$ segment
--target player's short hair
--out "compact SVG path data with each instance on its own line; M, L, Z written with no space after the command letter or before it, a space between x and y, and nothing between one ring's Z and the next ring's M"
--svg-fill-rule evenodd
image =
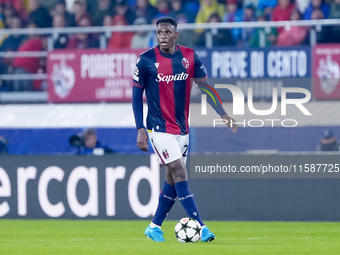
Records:
M161 23L168 23L172 24L177 30L177 21L171 17L163 17L159 18L156 22L156 26Z

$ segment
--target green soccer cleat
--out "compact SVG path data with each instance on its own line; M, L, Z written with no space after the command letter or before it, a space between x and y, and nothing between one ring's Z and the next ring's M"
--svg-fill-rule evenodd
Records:
M211 242L211 241L215 240L215 234L213 234L205 225L201 230L201 240L204 242Z
M151 239L156 242L165 242L165 240L163 236L164 232L162 232L160 228L156 227L155 228L151 228L150 225L146 228L145 232L145 236L146 236L150 239Z

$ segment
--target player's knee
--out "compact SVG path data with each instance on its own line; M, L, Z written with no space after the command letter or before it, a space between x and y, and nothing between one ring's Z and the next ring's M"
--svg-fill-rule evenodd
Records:
M187 179L187 171L185 167L180 160L176 160L178 161L171 162L171 163L167 165L167 167L171 174L174 180L175 183L179 182L188 180Z
M188 180L186 171L180 171L182 172L178 172L176 176L174 177L175 183L186 181Z
M173 176L174 180L176 183L179 182L186 181L188 179L187 176L187 172L185 167L179 167L181 168L177 168L176 171L173 172Z

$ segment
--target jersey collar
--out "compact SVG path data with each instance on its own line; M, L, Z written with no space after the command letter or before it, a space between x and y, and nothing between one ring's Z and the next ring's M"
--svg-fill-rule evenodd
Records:
M156 52L160 54L162 56L166 58L172 58L176 57L180 52L180 49L178 45L176 43L175 45L175 52L172 54L166 54L161 51L159 46L158 44L155 48Z

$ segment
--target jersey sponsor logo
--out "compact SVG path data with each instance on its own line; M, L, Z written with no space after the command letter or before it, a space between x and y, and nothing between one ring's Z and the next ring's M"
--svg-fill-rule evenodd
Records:
M177 81L186 80L188 78L189 74L182 72L181 74L169 75L164 75L163 73L159 73L157 76L156 82L166 82L167 84L171 81Z
M189 62L185 57L184 59L183 57L182 62L183 67L187 69L189 66Z
M164 158L167 159L169 158L169 154L167 150L165 148L162 152Z
M159 64L157 61L156 63L153 64L156 66L156 67L158 70Z

